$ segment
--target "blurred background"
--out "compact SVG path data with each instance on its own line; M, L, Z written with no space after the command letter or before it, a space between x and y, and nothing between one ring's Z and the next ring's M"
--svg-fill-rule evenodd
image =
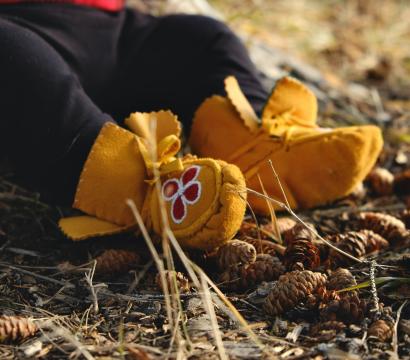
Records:
M197 13L216 17L227 23L245 42L255 63L261 71L266 87L271 87L277 78L289 74L307 83L315 92L319 100L320 107L319 122L325 126L336 126L369 123L377 124L385 130L386 148L395 147L394 153L409 154L410 142L410 0L130 0L130 4L142 10L158 15L173 13ZM402 162L401 167L410 164L405 156L401 156ZM382 157L381 162L390 161Z
M327 81L336 86L347 81L368 82L384 89L388 87L398 97L410 97L410 0L378 0L250 0L133 0L132 3L153 13L158 14L177 12L202 13L221 18L243 37L252 37L254 41L261 41L267 46L283 51L320 70Z

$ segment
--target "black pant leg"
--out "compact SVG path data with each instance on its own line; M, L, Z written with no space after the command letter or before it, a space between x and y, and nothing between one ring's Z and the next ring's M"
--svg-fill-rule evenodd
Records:
M71 203L81 169L91 147L103 124L109 120L109 116L103 113L90 99L84 91L77 77L57 51L42 38L32 31L0 16L0 140L16 171L25 183L56 200Z
M5 145L5 153L11 157L18 174L31 186L59 201L71 202L80 172L90 149L102 125L111 118L106 111L119 120L133 111L150 111L163 108L170 108L179 115L188 129L195 109L210 94L224 94L223 79L228 75L235 75L256 110L260 110L267 95L259 82L256 72L242 44L224 24L206 17L178 15L157 18L130 10L109 14L97 10L62 4L24 4L0 7L0 76L0 145Z
M226 25L209 17L186 15L171 15L150 20L138 13L128 10L128 25L124 27L122 39L120 43L120 67L119 81L122 88L120 104L123 116L132 111L149 111L167 108L173 110L180 118L188 132L196 109L205 98L214 94L225 95L223 80L227 75L234 75L238 80L244 92L256 111L260 113L268 95L261 83L256 70L244 46L238 38Z

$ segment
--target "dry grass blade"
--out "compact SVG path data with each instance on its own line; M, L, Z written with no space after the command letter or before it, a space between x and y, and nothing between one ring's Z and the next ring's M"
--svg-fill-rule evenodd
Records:
M97 262L93 260L93 265L91 269L86 273L85 274L85 279L89 287L90 292L93 300L93 306L94 312L96 315L99 311L98 298L98 292L102 287L106 287L106 285L104 284L100 284L94 285L93 283L93 279L95 274Z
M283 243L279 229L277 222L277 219L275 211L270 201L266 200L265 200L267 204L270 214L271 221L274 225L275 237L280 244L282 244ZM263 192L263 194L267 195L262 179L261 179L259 174L257 174L260 185Z
M374 283L377 285L381 285L391 281L395 281L401 283L410 283L410 278L400 277L378 277L374 279ZM372 286L371 282L370 280L358 284L354 286L349 287L339 290L337 290L338 293L341 292L356 290L369 287Z
M268 160L268 161L275 178L279 186L284 199L286 203L287 208L291 208L290 204L288 200L285 192L279 177L274 167L271 159Z
M141 215L136 207L134 202L131 199L127 200L127 204L130 208L144 238L148 247L153 258L159 273L165 298L167 315L171 325L173 325L172 307L170 302L168 285L167 281L165 277L165 270L164 265L156 249L143 222Z
M400 307L397 312L397 315L395 323L393 329L392 345L393 351L392 358L397 359L399 359L400 358L398 352L399 345L398 344L398 326L403 308L408 304L408 300L405 300Z
M210 314L211 321L213 332L216 336L215 339L218 349L219 355L222 360L228 360L228 359L223 343L220 330L217 323L215 311L210 292L208 287L207 280L203 272L199 273L202 288L204 291L204 305L208 314Z
M179 272L172 270L166 270L165 272L165 276L168 283L169 288L172 289L173 285L170 283L176 282L180 293L184 293L189 292L190 288L189 284L189 280L180 272ZM157 275L155 279L156 281L157 286L162 290L162 286L160 274L158 272Z
M171 230L169 228L169 238L171 242L186 268L186 269L194 283L199 289L201 288L198 284L198 279L195 273L201 274L206 280L208 285L212 288L234 316L235 320L241 324L244 330L256 345L263 351L273 359L276 359L276 356L272 355L265 347L260 341L247 322L225 295L221 291L218 287L206 274L202 269L188 259L184 252L175 238ZM211 321L212 321L212 315L209 313ZM213 320L216 321L216 318ZM229 316L232 314L228 314Z
M166 230L166 232L172 245L179 256L189 275L194 284L197 288L201 297L206 311L210 319L214 333L214 335L219 354L221 358L227 359L225 351L223 345L221 333L219 329L218 324L211 300L210 296L208 297L205 295L208 290L209 294L209 290L206 284L204 285L198 278L192 263L187 257L174 236L174 235L169 227ZM205 274L202 270L197 273L205 275Z
M159 168L155 166L153 168L153 174L155 181L155 189L159 203L160 212L163 231L162 232L162 248L167 266L167 270L175 271L175 268L169 240L167 233L170 228L169 221L164 200L161 194L161 185ZM178 353L184 352L181 348L181 336L179 328L180 314L184 313L180 297L180 291L176 277L177 276L172 276L172 282L168 284L164 268L162 271L158 268L160 274L163 291L166 295L170 293L171 307L179 309L176 319L169 324L175 327L175 339L177 339ZM150 124L150 135L148 139L148 147L153 164L157 163L157 125L158 125L156 116L152 114ZM190 343L189 335L184 322L182 322L182 326L187 342L184 342L184 346L188 343ZM170 312L171 308L167 310Z

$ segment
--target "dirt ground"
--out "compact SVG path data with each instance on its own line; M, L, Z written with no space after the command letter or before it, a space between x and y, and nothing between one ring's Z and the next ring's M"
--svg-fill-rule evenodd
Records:
M219 286L231 304L224 303L216 291L195 286L191 279L178 300L173 297L171 319L166 299L156 282L157 269L143 238L130 235L74 243L64 238L57 225L58 218L72 213L70 209L50 206L38 200L39 196L14 184L13 175L4 166L0 169L0 359L28 358L69 359L215 359L222 358L241 359L263 358L296 359L387 359L410 358L410 260L409 243L410 176L406 170L410 169L410 10L409 1L321 1L211 0L210 4L222 15L227 23L244 38L265 75L268 84L281 74L291 74L306 82L318 96L320 108L319 123L331 127L369 123L379 125L384 131L385 146L378 163L390 175L365 182L361 190L346 198L320 208L297 212L301 219L314 225L319 235L326 238L365 228L371 229L387 238L388 246L377 245L370 253L357 253L357 241L343 249L367 261L359 263L343 260L342 265L350 270L359 286L344 293L328 291L299 301L294 307L276 316L267 314L263 306L268 293L279 284L265 274L257 275L242 286L223 281L211 255L188 254ZM334 258L326 247L316 239L306 248L322 258L312 264L313 255L301 253L304 266L331 277ZM255 231L256 221L249 215L239 237L262 238L277 245L278 235L269 231L271 219L257 218L262 230ZM398 234L392 230L392 221L364 227L361 218L367 211L393 215L407 228ZM141 8L157 13L172 11L163 1L138 3ZM15 340L6 339L11 323L7 316L19 316ZM281 250L291 246L284 241L275 255L290 269L289 261ZM174 254L176 269L187 275L182 261ZM374 325L379 319L387 325L374 330ZM214 313L207 308L205 298L214 305ZM234 306L247 323L246 327L230 304ZM261 43L270 50L257 53ZM36 325L30 332L26 318ZM278 217L289 217L288 213L279 213Z

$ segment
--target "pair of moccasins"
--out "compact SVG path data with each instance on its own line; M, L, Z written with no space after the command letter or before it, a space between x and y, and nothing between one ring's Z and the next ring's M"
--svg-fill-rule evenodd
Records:
M307 208L321 205L349 194L366 176L375 163L383 145L380 129L374 126L357 126L326 130L317 126L317 100L313 93L296 79L285 77L277 82L259 119L243 94L235 78L229 76L225 81L226 97L212 96L204 101L195 114L189 142L194 153L201 157L188 156L176 158L181 146L180 137L181 128L176 116L168 111L132 114L125 122L128 130L108 122L102 129L91 150L79 180L73 206L87 215L60 219L60 228L70 239L79 240L137 230L136 220L125 200L133 200L147 228L158 235L163 231L163 209L166 210L169 225L182 247L209 250L214 249L233 237L241 225L248 202L254 211L260 214L268 214L267 199L252 192L247 195L247 188L281 201L285 201L269 161L271 159L291 208Z

